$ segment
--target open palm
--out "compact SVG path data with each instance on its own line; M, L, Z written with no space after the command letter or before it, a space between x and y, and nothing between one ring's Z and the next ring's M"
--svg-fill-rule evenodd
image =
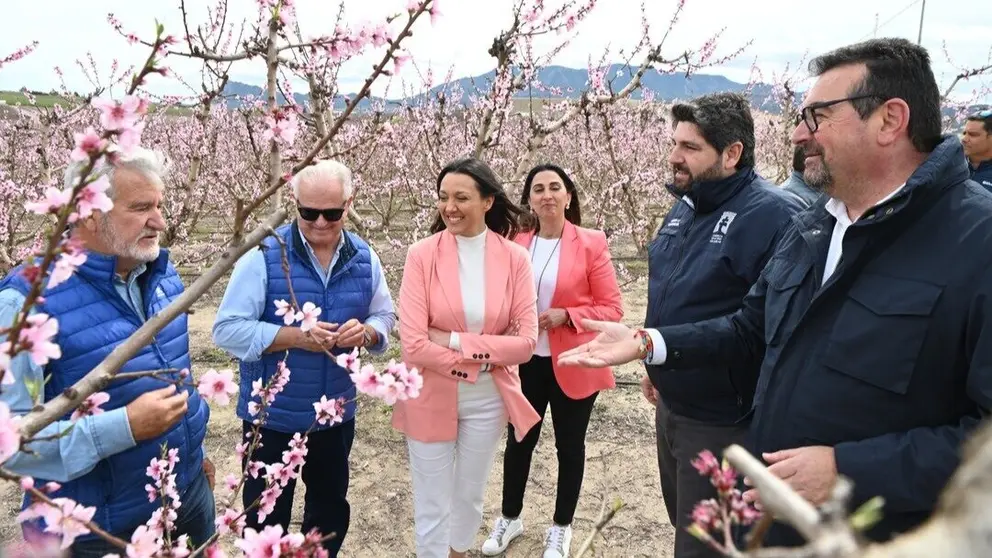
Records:
M634 330L621 323L583 319L581 324L588 330L600 332L594 339L575 348L564 352L558 358L558 363L562 365L568 365L590 367L599 367L623 364L637 359L640 346L640 342L634 335Z

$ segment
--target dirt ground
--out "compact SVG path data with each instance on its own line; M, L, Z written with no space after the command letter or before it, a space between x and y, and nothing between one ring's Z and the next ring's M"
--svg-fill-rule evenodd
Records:
M582 493L573 525L573 554L592 532L604 500L621 499L625 506L604 529L587 556L612 557L671 557L674 532L668 521L659 486L653 436L653 408L646 403L635 386L621 386L600 395L593 413L587 440L587 463ZM340 555L350 557L414 557L411 495L406 448L402 437L389 426L390 409L367 398L361 402L353 451L350 496L352 507L352 523ZM544 425L532 467L523 514L525 532L504 555L510 557L540 556L543 551L543 537L553 512L557 467L550 419ZM229 497L220 481L229 473L237 473L239 464L233 450L242 429L233 406L213 407L207 442L208 452L217 467L217 505ZM199 303L190 319L192 348L198 369L226 367L224 354L212 346L210 334L217 298ZM20 537L15 518L19 508L20 490L10 482L0 486L0 542L12 541ZM475 542L480 547L495 516L499 513L503 453L499 451L487 490L484 511L484 522ZM642 324L646 302L646 286L642 280L625 288L625 323ZM641 373L638 365L626 365L615 370L618 381L636 381ZM302 514L303 484L299 483L296 491L294 521L297 527ZM475 550L470 556L482 556Z

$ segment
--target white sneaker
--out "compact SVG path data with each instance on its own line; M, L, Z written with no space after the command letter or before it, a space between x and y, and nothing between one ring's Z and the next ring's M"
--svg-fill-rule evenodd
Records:
M569 554L572 535L572 531L570 526L561 526L554 524L547 530L546 541L546 548L542 558L566 558Z
M482 553L486 556L496 556L503 553L512 541L523 533L523 524L521 518L510 519L500 516L495 520L493 529L482 546Z

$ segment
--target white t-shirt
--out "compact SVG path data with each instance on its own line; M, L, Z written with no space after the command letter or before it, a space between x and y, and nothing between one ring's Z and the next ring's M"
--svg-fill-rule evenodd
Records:
M537 296L537 310L539 314L550 308L553 295L556 287L560 254L560 238L550 239L542 238L535 235L530 248L532 265ZM534 354L541 356L551 356L548 334L547 330L539 330L539 335L535 349Z

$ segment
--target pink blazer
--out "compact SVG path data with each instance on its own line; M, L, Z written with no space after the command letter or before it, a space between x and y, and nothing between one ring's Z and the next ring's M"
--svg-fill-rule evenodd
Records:
M425 382L418 398L395 403L392 420L393 426L415 440L426 442L451 441L457 438L457 398L459 382L475 382L483 363L493 364L490 373L501 395L518 441L541 419L521 391L517 365L531 359L537 337L536 294L528 252L516 244L491 231L487 232L485 262L486 272L485 316L483 334L467 333L458 270L457 242L451 232L443 231L415 243L408 249L399 296L399 325L403 362L421 371ZM461 352L429 341L428 327L459 333ZM514 319L520 324L517 336L501 335Z
M601 231L577 227L566 221L559 249L560 253L556 287L550 307L566 309L573 325L565 325L554 328L548 332L555 376L564 393L574 399L582 399L598 391L615 388L615 380L611 368L585 368L559 365L556 358L561 352L575 347L594 338L597 333L585 330L580 323L583 318L607 321L620 321L623 315L621 295L605 234ZM529 250L534 233L521 233L513 240Z

